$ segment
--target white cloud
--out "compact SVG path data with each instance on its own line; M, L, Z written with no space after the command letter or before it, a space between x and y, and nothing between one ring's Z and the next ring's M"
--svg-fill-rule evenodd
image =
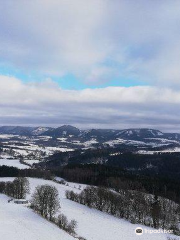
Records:
M107 82L118 76L122 79L137 79L155 87L109 87L101 89L85 89L80 91L60 89L58 85L49 80L41 83L32 82L26 84L16 78L0 76L0 124L31 124L58 125L68 123L86 127L111 127L116 128L139 127L150 127L178 131L180 115L178 111L180 104L180 52L180 2L176 0L172 1L164 0L151 1L113 0L41 0L27 1L17 0L16 2L10 1L2 1L0 8L0 65L10 65L28 72L35 72L49 76L57 75L61 76L68 73L74 74L80 79L87 83Z
M76 74L85 75L90 71L93 66L104 60L108 51L100 37L98 41L99 32L106 10L104 9L105 5L102 0L94 0L85 2L82 0L73 1L69 0L39 0L35 1L17 1L16 4L12 2L3 2L0 7L1 12L0 31L1 34L0 43L1 56L3 60L24 68L36 70L43 73L52 74L62 74L66 72L72 72Z
M95 127L106 128L149 127L163 129L166 131L178 131L178 127L180 123L180 114L178 110L180 107L180 91L176 91L168 88L159 89L155 87L129 87L125 88L119 87L110 87L99 89L71 90L63 90L54 83L49 80L44 82L26 84L17 79L12 77L0 76L0 125L4 124L51 125L71 124L85 128Z
M176 0L172 1L167 0L163 1L159 0L155 1L109 0L41 0L27 1L17 0L16 2L10 1L2 1L0 8L1 13L0 20L0 63L11 64L24 70L34 71L45 74L62 76L67 73L75 74L79 78L89 82L106 81L113 78L114 75L126 79L130 77L151 83L167 86L180 86L180 72L179 68L180 62L180 2Z

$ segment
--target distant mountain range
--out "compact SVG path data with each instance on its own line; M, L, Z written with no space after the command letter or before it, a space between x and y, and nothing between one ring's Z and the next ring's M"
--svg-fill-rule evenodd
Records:
M35 127L13 126L4 126L0 127L0 134L8 134L24 136L49 136L55 138L69 138L82 139L86 141L90 140L91 139L95 139L99 142L103 142L118 139L141 141L151 140L166 139L173 141L180 141L180 134L178 133L164 133L158 130L145 128L135 129L114 130L112 129L99 129L81 130L73 126L67 125L63 125L63 126L55 128L47 127Z

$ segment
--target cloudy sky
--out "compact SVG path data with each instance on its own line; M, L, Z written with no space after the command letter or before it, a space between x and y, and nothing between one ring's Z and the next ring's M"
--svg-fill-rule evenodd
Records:
M35 0L31 1L19 0L9 1L1 1L0 10L0 125L37 125L58 126L64 124L71 124L83 128L114 128L118 129L144 127L154 128L169 132L180 132L180 0L135 0Z

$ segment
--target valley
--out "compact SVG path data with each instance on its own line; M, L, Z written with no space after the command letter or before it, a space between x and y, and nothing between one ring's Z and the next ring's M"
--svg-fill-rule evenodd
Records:
M103 235L103 240L111 240L109 239L119 240L119 236L125 239L138 239L134 232L136 227L140 227L148 229L152 229L152 224L145 226L134 218L134 211L132 207L130 217L126 217L120 218L103 211L88 207L66 198L66 191L72 191L79 194L88 186L107 189L116 193L126 192L125 202L129 201L129 197L132 193L132 201L138 200L140 195L144 199L148 196L153 196L157 195L164 201L168 200L172 204L180 204L180 139L178 134L163 133L157 130L147 129L111 130L80 130L67 124L58 128L52 128L4 127L0 127L0 182L4 182L13 181L14 177L28 177L30 184L30 191L26 199L31 200L33 192L37 186L47 184L56 187L59 194L61 207L60 212L65 215L69 219L75 219L78 225L77 226L76 234L87 240L101 240ZM35 239L49 239L52 233L54 239L61 240L75 239L74 237L41 217L25 206L17 206L12 203L7 203L9 198L1 193L0 198L1 206L5 206L0 210L5 222L0 217L2 235L4 240L9 239L14 235L15 240L21 238L26 240ZM156 239L160 240L167 239L168 234L158 234ZM36 224L38 229L42 229L41 234L35 234L36 230L33 227L33 220ZM7 232L7 225L15 224L12 232ZM154 235L146 234L146 239L154 239ZM178 230L174 233L178 235Z

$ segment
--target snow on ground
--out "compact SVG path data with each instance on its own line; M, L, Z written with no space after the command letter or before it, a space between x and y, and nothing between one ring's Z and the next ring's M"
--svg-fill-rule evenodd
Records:
M176 152L180 152L180 147L176 147L174 148L161 150L159 151L153 151L139 150L138 153L141 154L150 154L161 153Z
M56 139L62 142L67 142L67 138L58 138Z
M18 146L17 148L17 145L11 144L5 145L7 146L2 148L4 149L2 150L9 151L9 146L13 151L15 156L19 156L20 155L26 157L30 154L39 152L43 152L48 155L50 155L57 151L63 152L74 151L74 149L63 147L45 147L39 146L31 143L27 143L30 145L26 146Z
M113 153L109 154L111 156L115 156L123 154L120 152L115 152L117 153Z
M68 183L69 186L64 185L53 182L48 180L29 178L30 182L31 190L31 195L37 185L49 184L54 186L58 189L60 198L61 206L61 212L67 216L69 220L74 219L78 222L78 226L77 231L78 235L85 237L88 240L121 240L119 239L128 240L137 240L141 239L146 240L167 240L167 234L153 234L147 233L140 236L135 234L135 229L140 226L144 229L153 229L148 227L136 224L132 224L125 220L117 218L107 214L94 209L91 209L87 207L72 201L65 199L65 191L73 189L76 193L81 191L77 188L81 185L82 189L85 185L80 184L72 183ZM46 236L43 238L35 238L31 236L28 240L35 239L42 240L51 239L56 240L56 229L55 233L48 238ZM9 218L9 213L2 215L0 212L0 220L2 223L2 225L0 221L0 237L1 235L1 229L2 227L4 230L2 217L4 219ZM26 224L29 219L32 213L29 212L30 216L27 215L27 222L25 217L21 222L17 222L21 225L21 223L26 230L27 225ZM4 181L13 180L13 178L0 178L0 181ZM35 222L35 228L38 229L37 233L39 235L41 227L38 227ZM2 211L2 205L0 202L0 211ZM22 239L26 240L26 238L20 238L17 240ZM20 220L13 219L15 222ZM47 231L48 227L49 222L47 222ZM30 199L30 194L27 198ZM28 228L31 229L31 224ZM11 240L10 238L6 238L9 240ZM64 239L60 237L61 240ZM18 234L18 229L17 232L16 234ZM3 240L6 240L4 237ZM35 219L38 217L34 217Z
M89 147L93 145L93 144L97 144L98 143L96 139L92 139L88 141L82 143L85 147Z
M29 153L29 152L23 149L13 149L13 151L21 155L27 156Z
M179 141L173 140L162 138L146 138L144 139L149 140L158 141L164 143L170 143L168 144L173 143L179 144Z
M160 152L180 152L180 147L176 147L171 149L166 149Z
M133 144L138 145L146 145L146 143L142 141L129 140L125 140L120 138L116 138L118 139L108 141L103 144L107 144L112 147L116 145L120 144L135 145Z
M4 134L0 134L0 139L9 139L13 137L18 137L18 135Z
M38 140L40 139L38 138L42 139L51 139L53 137L49 136L44 136L46 135L42 136L37 136L39 137L36 139L35 137L34 140Z
M63 152L74 151L74 149L70 149L61 147L46 147L46 150L51 152L58 151Z
M24 160L24 162L29 164L32 165L35 163L35 164L41 162L38 160Z
M9 154L5 152L1 152L0 155L0 160L1 158L6 159L14 159L14 156L12 156Z
M5 240L51 240L49 239L56 240L73 240L74 238L69 235L65 232L60 229L53 224L44 219L40 216L35 213L30 209L24 206L12 203L8 203L8 197L4 195L0 194L0 239Z
M110 140L104 143L104 144L108 144L108 145L113 147L114 145L121 144L126 142L126 140L118 138L119 139L111 140Z
M19 160L15 159L9 159L3 158L5 159L0 159L0 166L6 165L5 166L15 167L19 169L25 169L29 168L29 166L22 164L21 164Z

